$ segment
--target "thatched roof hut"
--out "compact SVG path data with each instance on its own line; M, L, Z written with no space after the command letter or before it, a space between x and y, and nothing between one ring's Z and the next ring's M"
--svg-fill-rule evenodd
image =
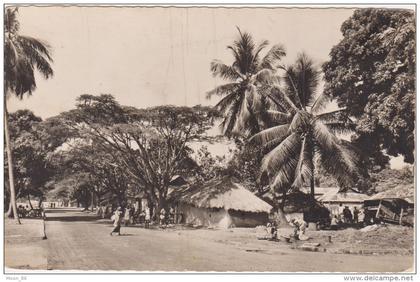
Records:
M264 212L269 213L273 207L259 198L235 180L230 177L225 177L223 178L210 181L202 185L198 185L187 187L173 192L171 196L176 201L192 205L199 208L222 208L228 210L233 210L251 212Z
M177 203L179 210L184 216L184 223L189 223L197 225L225 227L238 226L254 226L267 223L268 215L273 207L259 198L236 181L230 177L223 178L215 179L204 184L180 188L175 190L171 194L171 198L173 202Z

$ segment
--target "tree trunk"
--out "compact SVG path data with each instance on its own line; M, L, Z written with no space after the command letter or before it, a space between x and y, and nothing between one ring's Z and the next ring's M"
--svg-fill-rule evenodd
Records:
M28 193L28 199L29 205L31 209L32 211L33 209L33 207L31 203L30 196Z
M167 207L167 203L166 199L162 197L162 198L159 199L158 206L158 213L160 213L161 209L165 209L166 211Z
M6 213L8 218L14 217L13 216L13 211L11 201L9 201L9 205L7 213Z
M94 209L94 192L92 189L91 202L91 210L93 213Z
M4 120L5 136L8 166L9 183L10 191L10 202L12 207L13 213L14 218L17 224L21 224L17 211L17 207L15 189L15 183L14 178L13 167L14 161L13 163L12 149L12 145L10 140L8 120L8 116L6 98L5 96L4 101Z
M312 199L315 199L315 186L314 182L313 167L312 170L312 174L310 182L311 195Z
M310 157L311 165L310 170L311 168L310 188L311 189L310 191L311 193L312 203L314 203L315 197L315 173L313 157L314 159L314 153L313 142L311 142L310 147Z

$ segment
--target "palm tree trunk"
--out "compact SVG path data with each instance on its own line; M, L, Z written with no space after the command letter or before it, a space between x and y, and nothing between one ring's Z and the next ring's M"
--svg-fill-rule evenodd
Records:
M310 145L310 152L311 168L310 166L311 171L310 186L310 191L312 200L314 203L315 197L315 177L314 160L314 149L313 142L311 142Z
M13 210L12 205L10 199L9 202L8 209L6 214L8 218L12 217L13 213Z
M311 196L314 200L315 196L315 191L314 176L314 169L312 166L311 171L312 169L312 175L310 181Z
M13 167L12 146L10 139L8 121L8 116L6 98L5 96L4 105L4 120L5 136L8 166L9 181L10 193L10 200L13 212L13 215L15 220L17 224L21 224L19 217L18 218L16 199L15 188L15 184L13 171Z

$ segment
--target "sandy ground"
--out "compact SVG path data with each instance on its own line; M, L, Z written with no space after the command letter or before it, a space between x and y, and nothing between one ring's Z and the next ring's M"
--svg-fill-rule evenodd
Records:
M401 272L413 267L413 255L408 251L376 255L342 254L343 236L332 238L333 243L328 243L328 234L323 231L310 232L312 242L320 242L326 252L308 252L297 249L299 243L288 244L284 242L274 242L256 239L256 229L237 228L228 230L189 229L172 228L164 229L145 229L138 227L122 227L123 236L109 236L112 226L109 221L98 221L91 215L75 210L57 210L47 212L47 240L41 240L41 224L29 224L25 221L20 227L6 222L6 266L12 268L62 270L124 270L147 271L230 271L319 272ZM398 250L405 249L400 246ZM35 235L39 230L39 236Z
M21 219L21 225L15 223L14 220L9 219L5 219L5 246L4 250L5 254L5 265L17 269L47 269L47 249L46 240L42 240L43 234L43 227L42 220L30 219Z

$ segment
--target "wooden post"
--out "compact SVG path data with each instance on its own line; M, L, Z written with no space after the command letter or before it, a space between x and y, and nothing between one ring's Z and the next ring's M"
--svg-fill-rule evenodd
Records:
M46 230L46 225L45 220L46 222L46 216L45 211L46 210L42 209L41 214L42 214L43 228L43 235L42 239L45 240L47 239Z
M375 218L378 218L380 213L381 206L382 200L380 200L377 212L375 216Z
M405 209L401 208L399 222L400 225L402 225L402 221L404 210Z

